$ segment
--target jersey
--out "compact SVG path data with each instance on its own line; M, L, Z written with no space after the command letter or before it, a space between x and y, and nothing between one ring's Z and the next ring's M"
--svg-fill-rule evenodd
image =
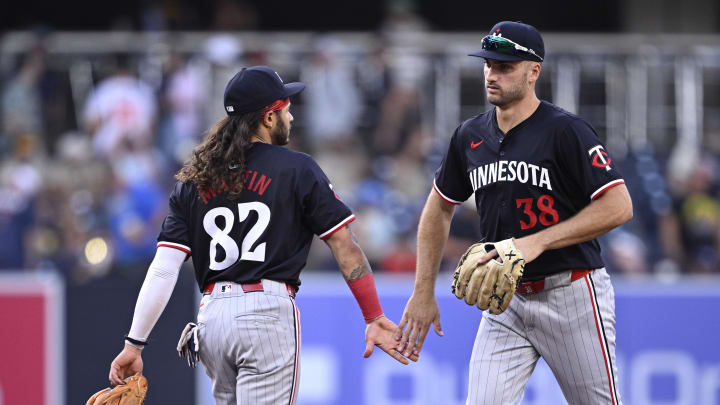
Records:
M543 100L534 113L505 134L498 127L494 108L463 122L455 131L441 165L435 174L434 188L448 203L459 204L474 194L477 211L480 217L481 240L496 241L514 237L519 238L535 233L573 216L610 188L625 183L593 128L583 119ZM604 267L597 239L561 248L546 251L525 267L523 280L537 279L566 270L599 268Z
M244 189L238 199L230 200L225 192L210 190L201 193L192 182L177 182L170 196L169 209L158 238L158 245L180 249L192 256L196 277L200 290L210 283L221 281L245 283L267 279L289 283L297 288L300 284L299 275L306 262L313 236L317 235L324 239L355 219L350 209L341 201L324 172L309 155L278 146L254 142L247 153Z

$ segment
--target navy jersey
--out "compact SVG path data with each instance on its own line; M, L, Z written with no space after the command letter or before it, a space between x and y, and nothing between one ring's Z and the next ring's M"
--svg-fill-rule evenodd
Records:
M532 234L573 216L608 189L624 182L594 130L586 121L543 100L534 113L504 135L498 128L494 109L466 120L458 127L453 135L446 155L435 176L434 189L448 202L458 204L474 194L483 241L495 241ZM592 240L563 248L546 251L525 267L524 278L529 280L566 270L603 268L598 241Z
M169 209L158 238L158 245L180 249L192 256L197 281L201 290L209 283L219 281L231 281L239 283L253 282L265 278L300 286L299 275L306 262L313 236L328 237L334 232L355 219L351 211L338 197L324 172L309 155L278 146L255 142L248 151L245 187L236 200L226 198L227 192L208 191L200 193L192 182L177 182L170 196Z

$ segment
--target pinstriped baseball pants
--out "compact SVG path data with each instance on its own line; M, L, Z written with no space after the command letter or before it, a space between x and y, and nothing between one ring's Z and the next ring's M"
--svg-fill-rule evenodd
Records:
M571 283L569 271L545 278L545 290L531 295L516 294L507 310L498 316L485 311L480 324L470 361L468 405L491 404L520 404L524 395L525 386L540 356L544 358L557 380L569 404L621 404L617 388L617 372L615 354L615 322L614 291L605 268L594 271Z
M214 398L218 405L291 405L295 403L299 378L299 361L300 339L299 314L293 298L289 296L284 283L262 279L263 291L245 293L239 284L228 282L217 282L212 293L203 296L198 315L200 348L199 355L211 380Z

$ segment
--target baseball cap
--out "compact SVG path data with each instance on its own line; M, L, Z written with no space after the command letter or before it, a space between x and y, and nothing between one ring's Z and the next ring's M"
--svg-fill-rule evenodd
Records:
M224 104L227 115L240 115L259 110L279 99L284 99L299 93L305 88L305 84L300 82L284 83L277 72L266 66L255 66L244 68L234 75L225 88L224 97Z
M542 62L545 56L544 42L540 33L535 27L519 22L503 21L496 24L491 30L489 35L483 38L482 43L482 49L468 55L473 56L502 61L516 61L527 60L531 61Z

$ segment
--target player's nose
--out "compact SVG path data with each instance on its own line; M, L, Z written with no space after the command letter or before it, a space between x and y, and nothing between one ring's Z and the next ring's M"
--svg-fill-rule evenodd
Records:
M486 69L486 78L488 82L496 82L498 77L498 70L494 68L490 67Z
M489 68L485 68L484 74L486 83L487 84L495 83L497 79L497 76L495 72L493 72L493 69Z

